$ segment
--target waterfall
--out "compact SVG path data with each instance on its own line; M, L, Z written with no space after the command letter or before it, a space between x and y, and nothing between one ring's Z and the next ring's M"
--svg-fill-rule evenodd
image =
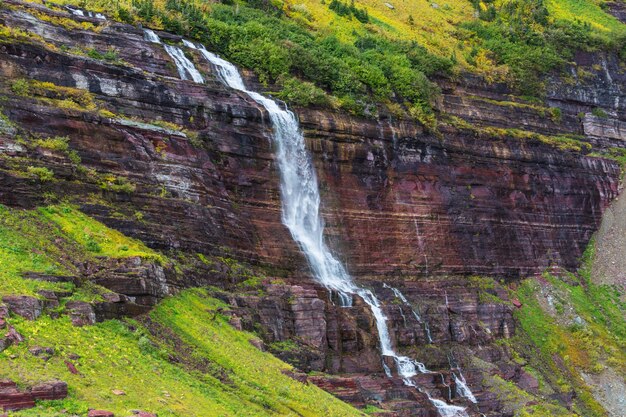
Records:
M465 379L462 374L459 367L458 370L459 377L454 372L452 373L456 386L456 394L460 397L464 397L476 405L477 400L468 386Z
M426 337L428 343L432 344L433 340L431 336L430 329L427 321L423 321L418 313L408 301L399 289L390 286L383 282L383 288L391 289L395 296L399 299L406 305L410 308L415 318L418 322L423 324ZM405 320L405 326L406 324L406 318ZM404 319L404 313L403 316Z
M84 13L81 9L77 9L72 7L66 6L66 9L71 13L76 16L79 16L84 17Z
M107 20L105 16L104 15L100 13L96 13L89 11L84 11L81 9L76 8L69 6L64 7L71 13L76 16L85 17L85 16L102 20Z
M144 40L153 43L161 44L160 38L158 36L155 32L149 29L144 29Z
M389 289L391 289L394 294L396 298L400 299L404 304L410 307L413 314L417 321L421 324L422 320L419 314L415 310L406 298L402 293L401 291L394 287L389 286L385 283L383 283L383 287Z
M199 83L204 83L204 80L202 76L190 60L186 57L184 53L179 47L171 45L163 44L166 51L174 61L181 79L184 80L189 80L188 74L194 82Z
M441 417L468 417L468 415L463 407L450 405L441 400L435 399L428 395L429 400L433 403L437 409Z
M341 306L348 307L352 305L353 296L358 296L368 304L375 318L382 355L392 357L395 361L398 373L407 386L417 387L411 378L419 372L429 372L424 365L405 356L398 355L393 349L386 318L382 310L380 302L372 291L358 286L352 279L344 266L332 253L326 244L323 236L324 226L320 211L320 198L318 182L311 158L305 146L305 142L296 117L291 111L282 108L273 100L253 91L247 89L239 72L233 64L208 51L203 45L195 45L188 41L184 43L187 47L195 48L215 67L219 79L227 86L245 93L256 102L265 108L269 115L273 128L272 139L276 149L276 156L280 177L282 221L302 250L317 280L328 289L338 294ZM468 416L462 407L452 406L427 396L443 417ZM387 375L391 377L391 371L383 360L383 366Z
M204 79L200 73L195 67L193 63L186 57L184 53L179 47L167 44L163 44L164 47L169 56L173 59L180 77L183 80L188 80L190 79L197 83L204 83ZM153 31L149 29L144 29L144 39L153 43L162 44L157 34Z
M428 342L428 343L432 344L433 342L433 341L428 323L426 322L424 322L424 328Z

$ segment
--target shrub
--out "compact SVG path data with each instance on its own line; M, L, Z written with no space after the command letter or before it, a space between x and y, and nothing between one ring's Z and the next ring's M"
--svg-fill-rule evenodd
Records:
M27 171L31 176L41 182L46 182L54 180L54 173L49 169L45 167L40 167L28 166Z
M64 152L68 151L69 147L68 143L70 138L66 137L62 137L57 136L48 138L38 139L34 141L34 145L41 148Z
M28 81L24 79L18 79L13 82L11 86L11 89L14 94L21 96L26 96L28 95L30 90Z
M316 106L326 106L331 104L328 96L324 91L317 87L312 83L296 79L291 77L282 81L282 90L274 95L292 105L307 106L313 105Z
M592 114L597 117L602 118L607 118L608 116L608 114L601 108L600 108L597 107L592 110Z
M100 186L102 189L117 192L129 194L134 192L136 190L136 186L129 180L125 177L119 177L112 175L108 175L101 179Z
M103 53L93 48L92 48L87 51L87 55L93 59L109 61L111 62L118 61L119 57L118 56L118 52L113 48L108 49Z

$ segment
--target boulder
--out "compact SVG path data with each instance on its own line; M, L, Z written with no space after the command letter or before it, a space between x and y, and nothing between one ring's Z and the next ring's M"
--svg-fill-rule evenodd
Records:
M96 316L93 309L92 305L88 303L80 301L71 301L66 304L66 309L71 319L73 325L78 326L91 325L96 323Z
M104 410L89 410L88 415L88 417L114 417L114 413Z
M42 301L33 296L15 295L4 296L3 301L7 306L10 312L30 320L36 320L41 314L43 309L43 305Z

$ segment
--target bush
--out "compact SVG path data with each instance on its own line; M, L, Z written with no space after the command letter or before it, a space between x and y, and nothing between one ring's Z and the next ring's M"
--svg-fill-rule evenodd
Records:
M54 173L49 169L45 167L40 167L29 166L26 171L34 178L41 182L46 182L54 180Z
M26 96L28 95L30 90L28 81L24 79L18 79L13 82L11 86L11 89L14 94L21 96Z
M69 147L68 143L70 138L66 137L60 137L56 136L48 138L38 139L34 141L35 146L46 149L57 151L64 152L68 151Z
M288 78L282 81L282 90L274 95L292 105L304 106L308 106L312 105L317 106L329 106L331 102L328 96L324 91L317 87L312 83L299 80L295 78Z
M117 177L113 175L107 175L101 180L100 185L101 189L122 193L131 194L136 190L136 186L127 178L123 177Z
M608 116L608 114L601 108L600 108L597 107L592 110L592 114L597 117L602 118L607 118Z
M92 48L87 51L87 55L91 58L99 60L103 60L111 62L117 61L119 59L117 51L113 48L108 48L103 54L96 49Z

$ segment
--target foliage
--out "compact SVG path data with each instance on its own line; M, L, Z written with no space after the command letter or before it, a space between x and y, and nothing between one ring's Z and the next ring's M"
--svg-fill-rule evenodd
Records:
M253 70L262 82L268 84L280 81L284 90L280 96L294 105L339 106L350 112L358 114L374 114L379 103L399 102L407 115L414 113L408 110L416 105L429 115L432 101L438 92L434 84L428 80L428 75L450 73L454 64L450 59L436 56L414 41L395 41L385 35L361 29L352 40L346 41L332 32L316 33L299 25L269 5L260 3L238 4L234 6L219 4L208 5L193 0L157 2L149 0L135 0L128 2L120 2L120 7L145 23L200 40L210 49L238 64ZM355 16L358 25L367 25L367 9L337 1L333 7ZM297 86L297 80L302 81L302 86Z
M69 137L64 137L54 136L56 137L42 138L37 139L34 141L34 145L41 148L48 149L56 151L66 152L69 148L68 141L69 143Z
M27 169L28 174L35 178L41 182L46 182L54 180L54 173L49 169L45 167L40 167L28 166Z
M463 41L465 59L472 65L480 66L479 58L485 56L485 51L489 51L492 61L490 67L495 68L503 64L505 70L501 77L515 87L519 93L532 96L542 96L544 89L542 74L559 67L572 57L575 50L581 49L585 50L602 48L619 50L623 49L626 42L626 26L604 12L594 2L583 0L509 0L499 2L475 0L473 3L479 13L480 20L466 22L460 25L459 38Z
M141 242L125 236L119 232L108 227L84 214L72 206L66 205L44 207L38 210L43 217L57 225L62 232L91 252L95 252L99 255L116 258L139 257L165 262L162 256L148 248Z
M325 107L338 105L333 99L321 89L312 83L304 81L301 81L295 78L290 77L281 80L282 88L280 91L273 94L278 98L297 106L320 106Z
M62 289L64 284L59 284L27 280L21 278L21 274L28 271L53 274L62 274L68 271L66 266L61 265L58 261L61 257L62 251L52 242L58 236L50 226L41 222L35 212L12 210L0 205L0 295L11 294L22 294L31 295L40 289Z
M100 187L105 190L122 193L130 194L136 191L136 187L128 178L120 176L115 176L111 174L107 174L102 177L100 183Z
M114 48L108 48L105 52L101 52L96 49L92 48L87 51L87 55L92 58L99 60L104 60L112 62L119 62L119 58L118 53Z
M356 7L354 0L351 0L351 4L344 3L339 0L332 0L329 5L329 9L332 10L340 16L355 17L360 23L369 23L369 17L367 9L361 9Z
M588 152L591 150L591 144L582 141L577 137L563 135L555 136L549 136L529 131L522 130L514 128L503 128L475 126L459 118L452 116L447 116L446 122L462 130L470 131L480 135L489 136L496 138L511 138L526 141L536 141L563 151Z
M608 116L606 112L601 108L600 108L597 107L592 110L592 114L597 117L602 118L607 118Z
M127 325L118 321L109 321L92 326L74 327L66 317L54 320L46 316L34 322L15 319L11 321L18 331L27 336L27 341L0 354L0 373L29 384L58 377L69 383L70 397L63 401L39 403L34 411L42 415L51 415L62 410L75 414L85 414L88 407L107 409L118 415L128 415L132 409L148 410L162 416L295 416L357 416L361 413L313 385L299 383L281 372L291 368L272 356L255 348L249 342L253 335L233 329L217 309L226 308L222 302L207 297L203 290L188 290L161 303L150 315L151 325L169 329L166 333L152 335L141 323L133 322ZM216 369L220 372L205 372L187 367L169 358L178 358L185 352L207 368ZM53 347L56 353L47 362L30 354L27 349L36 345ZM71 374L64 362L70 354L78 355L80 359L72 360L81 374ZM127 395L120 396L111 394L113 389L122 389ZM27 411L15 415L32 415Z
M29 93L29 85L27 81L23 79L18 79L14 81L13 80L11 87L12 92L17 95L22 96L27 96Z
M574 410L580 415L591 416L605 416L604 410L593 398L588 387L583 384L578 372L597 373L607 366L611 366L621 375L626 375L626 322L625 318L626 306L619 298L619 293L612 287L592 283L590 277L594 246L593 240L589 245L583 257L583 265L576 275L571 274L564 278L559 278L544 273L544 284L531 279L524 281L515 293L524 306L515 313L520 323L523 336L518 335L511 345L522 349L527 357L532 361L554 388L562 392L575 391L579 400ZM542 306L540 299L545 296L540 286L549 287L553 297L561 297L561 302L572 308L572 313L580 319L571 324L566 323L562 312L552 316ZM556 355L564 359L561 366L556 366L552 358ZM525 342L520 337L526 338L534 348L523 348Z

